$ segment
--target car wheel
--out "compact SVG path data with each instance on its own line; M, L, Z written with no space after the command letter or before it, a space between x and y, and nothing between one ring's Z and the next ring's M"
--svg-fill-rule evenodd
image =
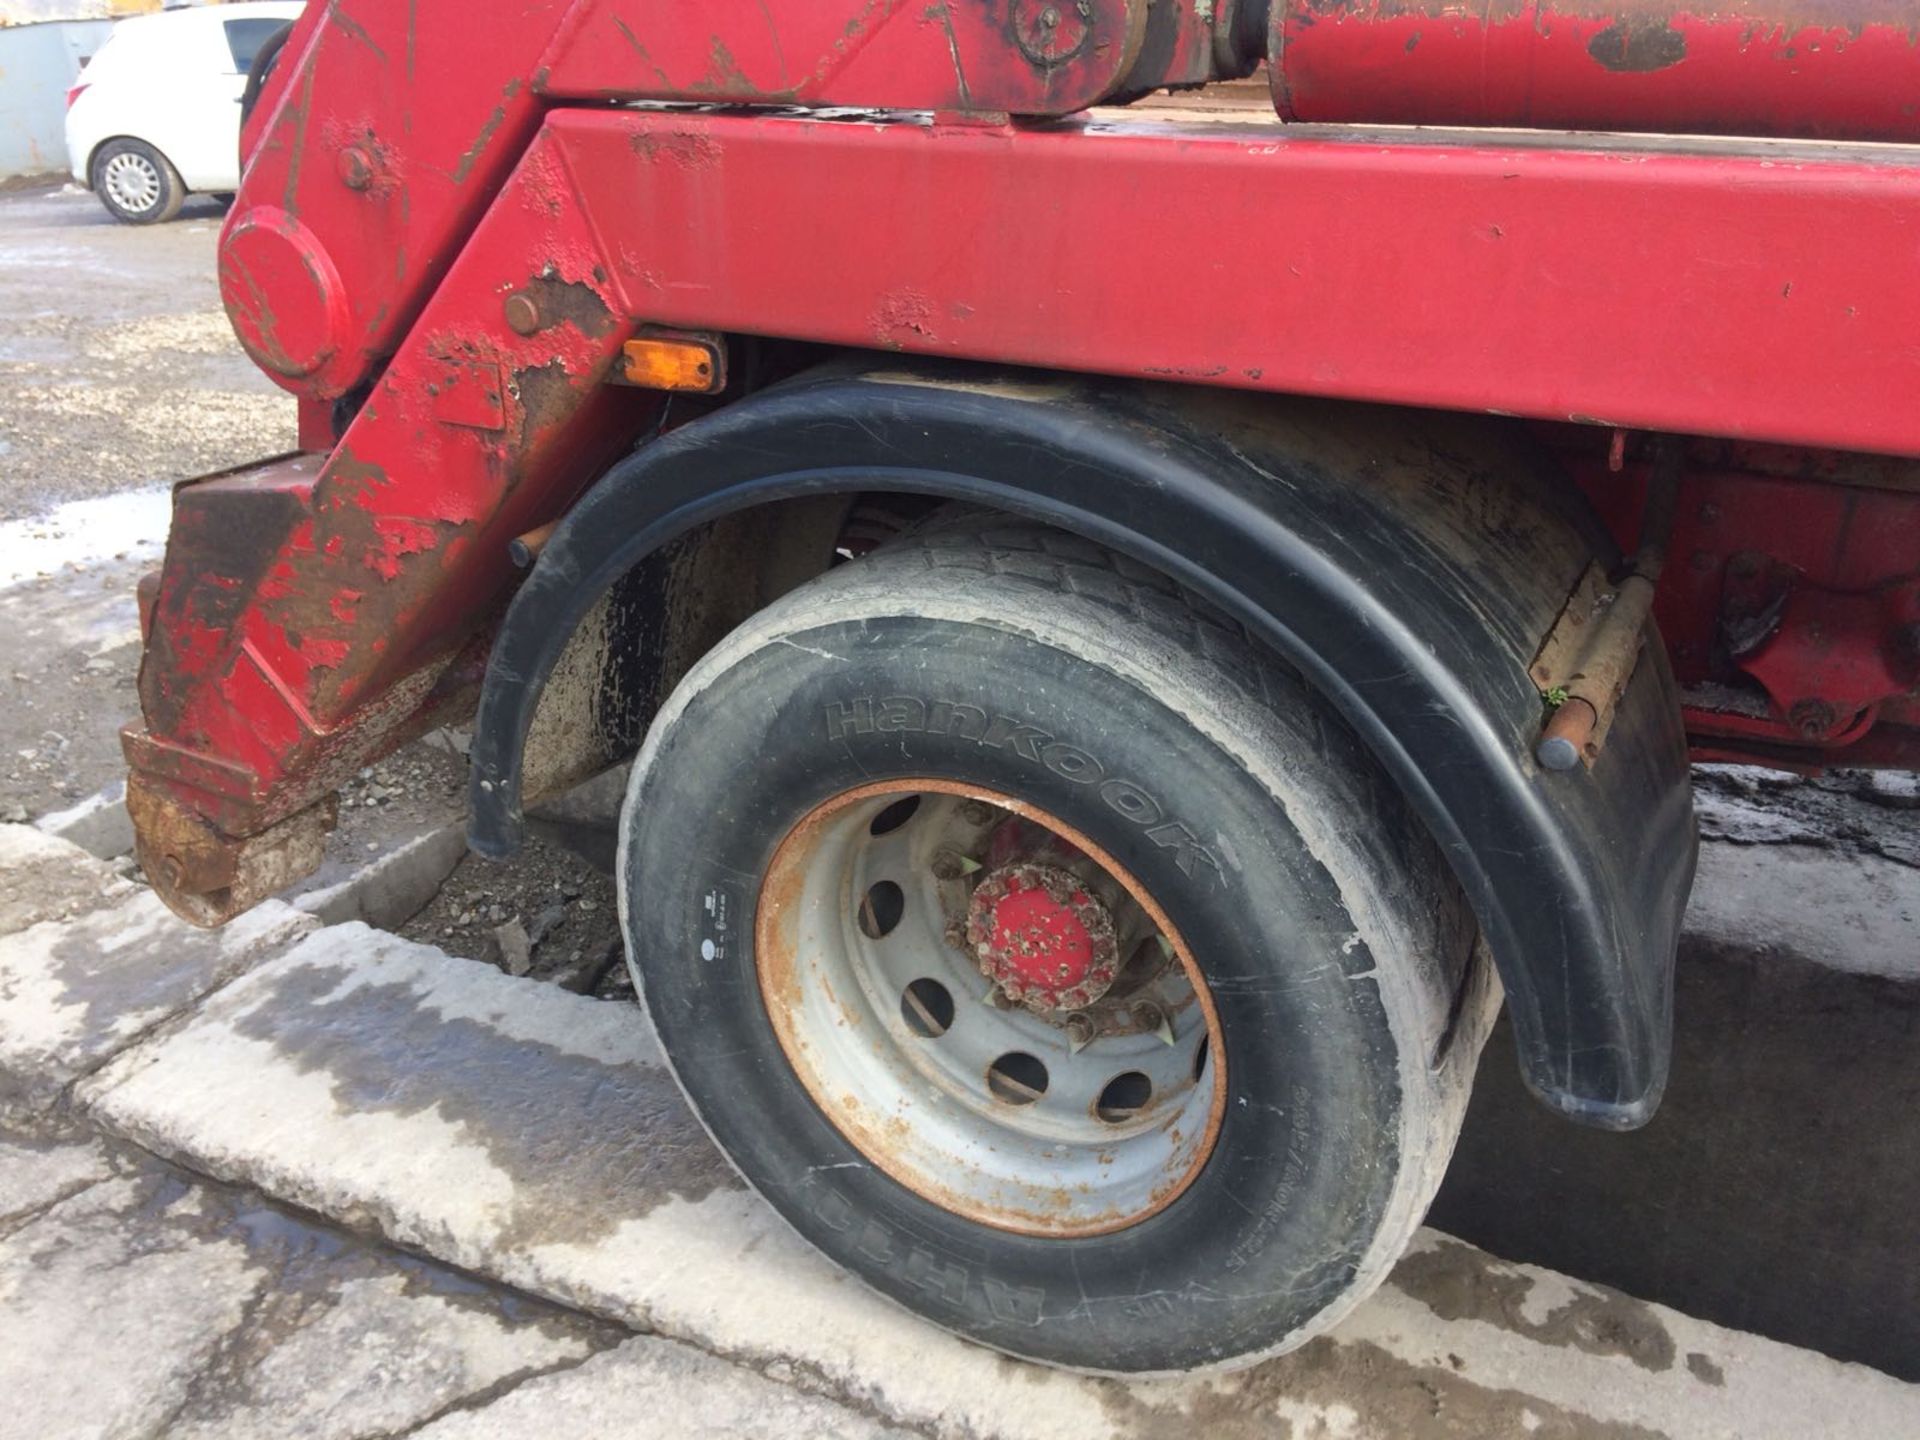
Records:
M155 148L139 140L124 138L105 143L96 154L92 169L93 188L107 210L118 219L129 224L150 224L168 221L177 216L186 198L186 190L175 168Z
M1139 1374L1242 1364L1295 1346L1328 1327L1381 1281L1425 1211L1453 1145L1497 993L1462 896L1440 854L1360 744L1299 680L1228 621L1146 570L1061 532L974 516L940 521L798 590L743 625L695 668L665 705L635 765L622 825L621 898L634 980L691 1104L745 1178L807 1239L883 1293L950 1330L1011 1353L1079 1370Z

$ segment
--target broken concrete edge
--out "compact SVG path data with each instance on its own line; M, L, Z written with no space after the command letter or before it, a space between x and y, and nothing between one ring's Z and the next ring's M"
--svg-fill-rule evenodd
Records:
M293 905L329 926L359 921L383 930L399 927L429 904L466 853L465 822L455 822L421 834L363 866L340 882L292 898Z
M125 805L125 780L120 778L70 808L44 815L34 822L34 827L46 834L69 841L100 860L111 860L132 854L135 840L132 822Z

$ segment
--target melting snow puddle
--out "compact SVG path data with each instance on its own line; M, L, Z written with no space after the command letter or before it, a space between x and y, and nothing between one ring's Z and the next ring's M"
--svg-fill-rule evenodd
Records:
M40 517L0 523L0 590L71 568L84 570L115 561L157 560L162 554L171 514L171 488L161 486L63 503Z

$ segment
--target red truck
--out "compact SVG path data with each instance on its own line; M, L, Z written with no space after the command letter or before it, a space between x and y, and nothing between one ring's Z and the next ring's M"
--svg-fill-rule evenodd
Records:
M1673 954L1696 857L1688 761L1914 766L1920 746L1920 289L1920 0L1513 0L705 0L339 0L309 6L249 85L244 182L220 240L219 279L240 343L299 402L301 453L179 486L164 567L143 590L142 718L124 735L141 865L182 916L217 925L316 866L341 780L431 726L472 721L472 849L511 856L530 800L631 759L617 878L634 980L690 1103L741 1172L807 1239L891 1298L990 1347L1088 1371L1141 1373L1250 1362L1324 1331L1382 1278L1426 1208L1455 1141L1480 1044L1503 996L1529 1089L1575 1123L1624 1130L1652 1117L1667 1075Z

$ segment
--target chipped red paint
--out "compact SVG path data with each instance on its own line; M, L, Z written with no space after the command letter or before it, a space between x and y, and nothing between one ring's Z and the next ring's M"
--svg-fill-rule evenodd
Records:
M1004 111L1056 116L1157 83L1244 71L1246 7L1128 0L983 0L907 6L888 0L512 0L476 25L463 5L337 0L304 14L244 136L252 162L222 239L221 281L237 331L266 370L299 397L303 457L180 487L127 754L160 813L203 817L229 838L256 835L321 803L338 778L458 704L516 575L507 546L556 519L605 462L659 416L658 396L605 382L624 341L643 324L1145 378L1920 457L1920 297L1905 283L1920 225L1920 152L1678 142L1300 132L1276 126L1075 119L1008 123ZM1741 501L1750 546L1807 577L1793 608L1848 629L1851 659L1798 660L1779 642L1740 673L1767 696L1754 715L1694 708L1699 730L1734 746L1787 745L1860 755L1890 728L1919 726L1897 604L1862 601L1918 569L1911 487L1874 520L1892 555L1821 572L1760 506ZM1891 92L1865 87L1850 112L1827 92L1828 60L1779 66L1808 80L1761 128L1864 113ZM1719 589L1682 580L1661 588L1660 622L1707 655L1724 601ZM912 105L930 116L609 106L608 97ZM1865 700L1818 733L1791 711L1823 687L1873 699L1873 732L1850 729ZM1685 63L1606 80L1609 98L1684 70L1712 94L1712 70L1692 48ZM1858 65L1880 22L1869 16L1844 50ZM1838 492L1780 476L1782 492ZM1399 24L1408 8L1351 13ZM1316 31L1357 24L1327 9Z
M551 104L612 99L886 106L986 116L1070 114L1115 94L1250 72L1260 56L1237 57L1214 25L1235 7L1132 0L768 0L520 0L488 7L482 24L464 4L333 0L307 7L244 135L247 203L234 211L222 233L220 282L238 333L260 365L295 394L331 400L350 391L399 345L453 254L526 151L542 115ZM529 203L555 203L570 184L558 174L524 179ZM1071 45L1032 38L1070 35Z
M969 901L965 935L983 974L999 986L1007 998L1038 1013L1080 1010L1100 999L1111 987L1119 967L1115 926L1106 907L1076 875L1058 866L1028 862L1005 864L980 878Z
M1771 763L1920 764L1920 479L1912 467L1871 459L1844 466L1817 452L1769 451L1700 443L1689 458L1654 610L1686 705L1687 726L1702 757L1760 759ZM1640 466L1615 476L1590 454L1575 464L1584 487L1625 548L1632 548L1645 482Z
M1286 119L1311 122L1485 125L1892 141L1920 140L1920 0L1565 0L1502 0L1468 5L1456 0L1275 0L1272 79L1276 107Z

